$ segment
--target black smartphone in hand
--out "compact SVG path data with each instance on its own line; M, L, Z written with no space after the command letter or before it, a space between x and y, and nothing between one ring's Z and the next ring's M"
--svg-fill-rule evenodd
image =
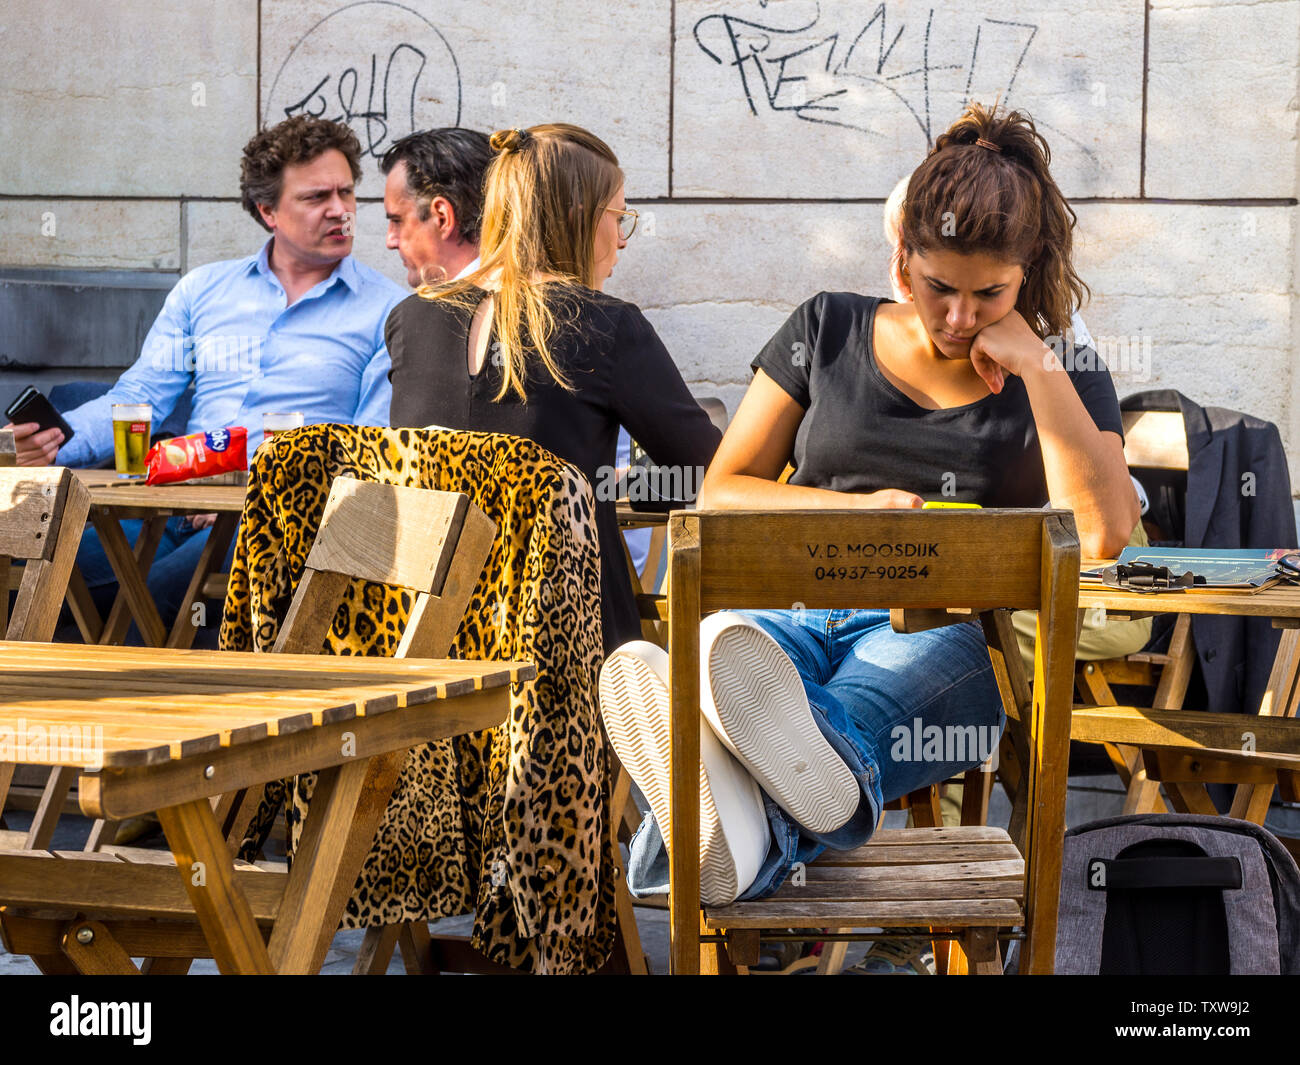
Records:
M5 415L12 424L17 425L35 422L41 431L57 427L64 433L64 445L73 438L75 432L44 395L34 387L29 386L6 408Z

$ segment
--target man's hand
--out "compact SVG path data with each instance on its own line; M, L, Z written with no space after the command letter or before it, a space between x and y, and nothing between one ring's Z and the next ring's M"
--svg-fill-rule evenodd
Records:
M11 423L2 427L13 432L18 466L47 466L53 464L64 439L63 431L56 427L39 432L39 423L25 423L17 425Z
M970 357L973 367L994 394L999 394L1005 385L1005 373L1023 376L1027 369L1043 367L1045 358L1051 356L1051 351L1030 327L1018 311L1013 310L1001 319L981 329L971 342Z
M207 528L213 525L217 517L217 513L210 513L206 514L198 514L189 516L188 521L190 528L197 531Z

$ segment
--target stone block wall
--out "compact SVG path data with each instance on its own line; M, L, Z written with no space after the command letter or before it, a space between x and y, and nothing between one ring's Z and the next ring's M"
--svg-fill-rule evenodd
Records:
M1300 457L1300 377L1292 369L1300 344L1299 188L1300 0L1206 3L1201 0L1037 0L1014 8L936 0L629 0L616 6L583 0L513 3L496 0L129 0L118 2L8 0L0 22L0 266L173 271L256 250L264 235L238 205L238 152L258 125L303 110L349 120L367 150L355 255L401 282L405 273L384 244L382 181L374 161L391 141L415 128L458 123L487 130L558 119L587 126L609 141L625 165L628 198L644 221L620 260L608 290L643 306L698 395L720 395L734 412L755 353L795 305L822 288L888 292L880 204L968 99L1000 100L1031 112L1052 145L1054 175L1079 214L1078 264L1094 295L1083 317L1115 355L1119 392L1174 386L1201 402L1246 410L1278 422L1293 460Z

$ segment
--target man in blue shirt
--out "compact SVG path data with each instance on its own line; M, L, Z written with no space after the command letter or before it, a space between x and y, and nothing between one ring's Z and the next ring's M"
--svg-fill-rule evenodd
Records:
M350 258L356 215L355 184L360 177L360 144L347 126L301 114L256 134L243 149L240 190L244 207L272 236L255 256L198 267L177 282L147 337L140 356L108 393L64 414L77 436L63 448L59 429L36 432L34 424L13 427L21 464L97 465L113 454L111 406L116 403L151 403L154 428L163 422L192 381L195 391L187 433L238 425L247 427L249 456L261 440L264 412L301 411L307 423L334 422L387 426L391 392L383 327L389 310L406 295L396 284ZM166 623L171 623L207 537L212 519L172 519L147 582ZM77 561L90 588L111 586L115 579L94 533L87 531Z

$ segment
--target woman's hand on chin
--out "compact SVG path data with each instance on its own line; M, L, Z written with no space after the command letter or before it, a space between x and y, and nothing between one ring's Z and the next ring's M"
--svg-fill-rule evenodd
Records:
M1051 351L1030 327L1018 311L1013 310L1005 316L980 330L971 341L970 356L972 365L994 394L999 394L1004 386L1006 372L1023 377L1027 371L1045 368L1045 358L1052 356Z
M909 509L920 508L924 501L921 497L913 493L894 489L886 489L867 494L858 494L859 505L861 509Z

